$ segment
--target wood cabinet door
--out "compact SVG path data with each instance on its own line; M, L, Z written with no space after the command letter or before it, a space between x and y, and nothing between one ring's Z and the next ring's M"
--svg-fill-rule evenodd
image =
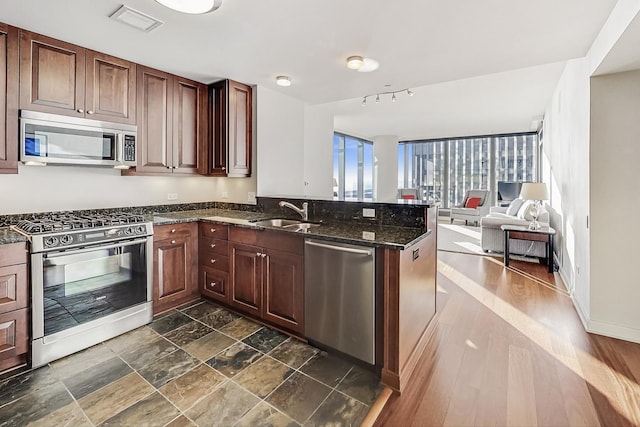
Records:
M174 77L173 90L173 115L172 158L171 164L173 172L197 174L200 155L199 151L200 145L206 143L207 127L206 115L207 101L207 89L205 85L178 77Z
M20 34L20 108L30 110L79 117L84 117L85 83L85 49L81 47L22 30Z
M262 282L262 248L253 246L230 242L231 273L230 304L244 311L257 316L261 316Z
M0 24L0 173L18 173L18 86L19 82L18 33L18 29L4 24Z
M191 299L198 291L197 276L197 246L193 241L193 236L180 234L175 237L154 242L154 272L153 305L154 314L165 311Z
M251 165L252 155L251 151L252 143L252 90L249 86L230 80L228 83L228 108L227 145L228 155L227 176L232 177L247 177L251 175Z
M131 62L87 49L86 54L86 93L85 97L86 117L98 120L131 124L135 124L136 120L136 65Z
M140 66L137 66L137 124L138 128L137 137L138 162L136 172L159 173L170 173L172 169L172 148L171 141L172 137L173 91L173 80L170 74Z
M302 256L270 249L266 249L264 290L263 319L296 332L303 333L304 329L303 315L304 311L304 262Z
M227 80L211 85L209 91L209 100L210 130L208 142L208 168L207 173L212 176L227 176L227 115L228 107L227 103L228 97Z

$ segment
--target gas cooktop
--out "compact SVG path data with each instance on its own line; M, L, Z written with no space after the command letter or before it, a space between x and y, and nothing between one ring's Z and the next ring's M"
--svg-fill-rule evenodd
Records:
M141 215L123 213L111 214L83 214L81 215L69 213L55 213L36 219L27 219L19 221L14 228L30 235L36 234L62 232L73 230L86 229L140 223L146 222L145 216Z

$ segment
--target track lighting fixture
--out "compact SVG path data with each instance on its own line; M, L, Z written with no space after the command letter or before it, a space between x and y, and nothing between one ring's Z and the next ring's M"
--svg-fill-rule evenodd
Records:
M409 89L405 89L394 91L390 91L382 92L375 94L375 103L380 103L381 98L379 97L382 95L386 95L391 94L391 101L393 102L397 102L397 96L395 95L404 92L406 92L408 96L413 96L414 93ZM363 97L361 105L366 106L368 97L373 97L374 95L374 94L370 94L372 95L367 95Z

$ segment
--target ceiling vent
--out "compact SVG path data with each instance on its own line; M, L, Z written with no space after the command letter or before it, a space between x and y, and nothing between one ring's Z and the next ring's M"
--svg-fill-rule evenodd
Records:
M164 23L157 19L124 5L123 5L111 15L110 18L128 25L145 32L150 32Z

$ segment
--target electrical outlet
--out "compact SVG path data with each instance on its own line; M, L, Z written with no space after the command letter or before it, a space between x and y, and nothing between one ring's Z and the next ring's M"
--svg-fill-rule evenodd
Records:
M167 200L178 200L178 193L167 193Z
M375 232L362 231L362 238L365 240L375 240Z
M362 212L362 216L364 217L371 218L375 218L376 214L375 213L375 209L369 208L363 208Z
M223 199L227 199L229 196L227 191L223 191L221 194L221 196Z
M253 203L257 202L256 201L256 196L255 192L248 192L248 202Z

